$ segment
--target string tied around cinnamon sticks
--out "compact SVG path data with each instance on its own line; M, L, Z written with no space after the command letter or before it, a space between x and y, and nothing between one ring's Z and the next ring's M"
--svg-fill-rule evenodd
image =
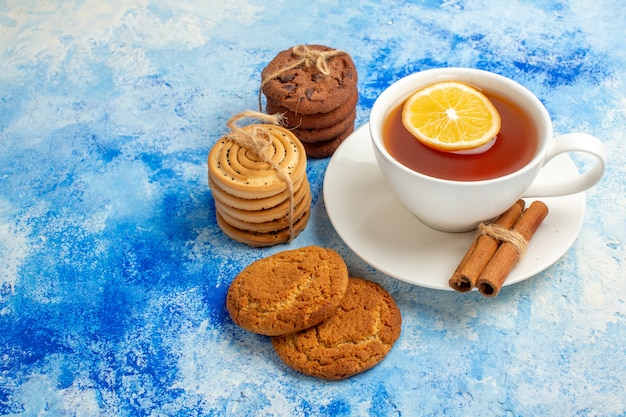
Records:
M482 235L487 235L501 242L508 242L515 247L518 256L518 260L522 259L528 247L528 243L520 233L494 223L489 224L481 223L478 228L478 233Z
M310 67L314 67L321 73L325 75L330 75L330 70L328 66L328 59L346 52L336 49L322 51L311 48L306 45L297 45L292 48L292 54L296 59L292 62L284 66L264 77L259 88L258 97L259 111L262 111L262 89L269 81L281 75L286 72L301 66Z
M526 210L524 200L519 200L492 224L479 226L479 233L454 272L449 281L449 286L458 292L466 292L476 287L482 295L493 297L497 295L509 274L513 268L523 256L526 251L528 243L549 212L547 207L542 201L534 201Z
M244 129L237 124L242 120L251 118L259 120L269 124L278 125L282 124L282 116L279 114L267 114L250 110L246 110L237 114L230 118L226 124L232 131L224 137L236 143L250 152L261 161L269 164L285 182L287 186L289 205L288 217L289 229L289 241L293 240L294 236L293 224L294 222L294 189L293 182L287 171L274 161L273 156L273 139L271 134L265 126L259 125L254 125L249 129Z

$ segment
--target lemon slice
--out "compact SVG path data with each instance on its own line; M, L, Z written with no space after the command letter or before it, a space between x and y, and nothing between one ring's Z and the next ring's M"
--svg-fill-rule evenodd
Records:
M402 122L406 129L421 142L425 145L438 150L449 152L478 148L494 140L500 129L501 123L500 115L491 101L483 94L475 88L467 84L456 81L445 81L429 85L413 93L405 102L402 114Z

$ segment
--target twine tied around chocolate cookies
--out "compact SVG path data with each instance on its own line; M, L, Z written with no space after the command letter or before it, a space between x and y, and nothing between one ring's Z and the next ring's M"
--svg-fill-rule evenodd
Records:
M345 54L343 50L334 49L323 51L312 49L305 45L297 45L292 48L292 54L296 59L295 61L279 69L265 77L262 81L259 89L258 96L259 111L262 111L262 90L266 83L275 78L288 71L296 68L302 65L306 67L314 67L320 72L325 75L330 75L330 70L327 63L328 59L338 55Z
M518 259L521 259L524 255L528 247L528 243L524 237L517 231L503 227L497 224L492 223L490 224L480 223L478 229L478 234L489 236L501 242L508 242L514 246L518 254Z
M294 220L294 186L289 173L273 160L273 141L272 136L267 127L261 126L255 126L251 129L245 130L236 124L243 119L252 118L257 119L270 124L279 125L282 121L282 116L278 114L271 115L250 110L246 110L237 114L230 119L226 124L232 131L224 137L234 142L249 151L261 161L269 164L279 175L286 182L289 201L288 224L289 222L289 241L293 240L294 234L293 226Z

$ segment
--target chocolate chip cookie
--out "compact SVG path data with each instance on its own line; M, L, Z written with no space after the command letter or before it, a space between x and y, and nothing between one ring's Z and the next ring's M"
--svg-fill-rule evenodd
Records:
M357 74L355 66L349 54L323 45L301 45L279 52L276 56L262 71L262 90L267 99L286 108L295 113L304 115L329 112L344 104L354 92L357 82ZM321 72L320 67L328 73Z

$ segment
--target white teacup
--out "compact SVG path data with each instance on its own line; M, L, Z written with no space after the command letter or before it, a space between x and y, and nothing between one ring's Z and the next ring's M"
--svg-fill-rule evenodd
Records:
M512 80L494 73L481 70L464 68L442 68L422 71L402 78L387 88L378 98L372 108L370 118L370 131L377 163L385 179L400 202L422 221L429 226L442 231L461 232L475 229L480 222L491 220L505 211L521 197L554 197L582 192L596 184L601 178L605 169L605 146L599 139L585 134L572 133L553 138L552 122L546 109L537 97L524 87ZM535 123L538 134L538 144L536 153L529 163L512 173L491 179L475 181L460 181L440 179L417 172L400 163L390 155L383 141L383 125L390 111L398 106L416 90L427 85L444 80L456 80L476 86L487 94L491 93L506 98L526 112ZM550 183L533 183L543 166L554 157L565 152L582 152L594 156L598 162L589 170L581 174L574 174Z

